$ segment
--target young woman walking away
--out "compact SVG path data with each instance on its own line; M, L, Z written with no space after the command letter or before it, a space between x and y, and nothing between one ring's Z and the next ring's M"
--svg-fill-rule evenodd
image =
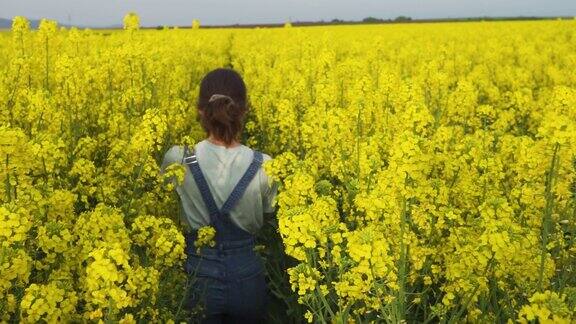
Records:
M269 293L266 283L261 260L254 250L256 234L263 224L264 213L272 213L277 189L277 183L270 185L261 164L270 159L269 155L253 150L239 142L247 107L246 87L240 75L232 69L219 68L208 73L201 82L197 107L201 124L207 134L207 138L192 147L173 146L164 156L162 170L172 163L181 163L187 167L184 182L176 188L183 212L181 216L189 227L186 233L186 272L195 278L187 296L186 307L191 309L201 304L204 318L191 319L191 322L214 323L258 323L264 321ZM215 247L202 247L198 251L194 245L199 228L210 224L215 230Z

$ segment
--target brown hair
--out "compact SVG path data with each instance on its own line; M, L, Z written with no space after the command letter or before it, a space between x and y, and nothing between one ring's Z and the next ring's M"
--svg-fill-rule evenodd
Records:
M226 68L218 68L207 73L201 82L200 87L197 108L201 111L200 118L201 125L207 133L229 145L238 138L243 128L245 113L248 111L246 99L246 86L240 75L236 71Z

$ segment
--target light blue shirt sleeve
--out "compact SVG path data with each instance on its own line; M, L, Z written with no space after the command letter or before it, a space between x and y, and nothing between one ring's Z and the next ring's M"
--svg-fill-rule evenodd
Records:
M166 152L163 158L160 169L160 174L164 174L166 168L170 165L174 163L181 163L182 161L183 154L183 150L181 147L177 146L173 146Z
M162 176L165 172L167 167L175 163L183 163L183 148L178 146L173 146L166 152L163 158L160 168L160 173ZM190 225L185 212L182 202L179 202L179 219L182 226L188 230L190 229ZM172 182L173 186L177 186L176 178L171 177L172 178L166 179L165 184ZM176 187L177 192L180 191L180 188Z

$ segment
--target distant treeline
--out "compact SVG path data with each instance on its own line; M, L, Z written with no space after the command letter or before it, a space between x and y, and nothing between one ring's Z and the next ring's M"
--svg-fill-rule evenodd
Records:
M454 18L414 19L408 16L399 16L393 19L384 19L372 17L367 17L359 21L349 21L338 19L333 19L329 21L299 21L291 22L292 26L311 26L334 25L374 24L412 23L423 23L446 22L462 22L485 21L519 21L542 20L569 19L574 19L570 16L552 17L522 16L508 17L476 17ZM272 23L270 24L244 24L222 25L202 25L201 28L244 28L267 27L283 27L285 23ZM190 26L183 26L182 28L190 28ZM162 28L160 25L158 28Z
M0 29L7 29L11 28L12 24L12 19L0 18ZM35 29L37 29L40 23L40 19L31 19L30 21L29 19L30 27L30 28ZM69 27L69 25L59 23L57 24L61 27Z
M359 21L350 21L338 19L333 19L329 21L319 20L321 21L299 21L291 22L292 26L311 26L334 25L374 24L412 23L454 22L481 21L539 20L564 19L574 19L570 16L554 17L520 16L512 17L478 17L456 18L414 19L408 16L399 16L393 19L385 19L373 17L367 17ZM201 25L201 28L244 28L267 27L283 27L285 23L272 23L270 24L243 24L221 25ZM11 19L0 18L0 29L6 29L11 27L12 21ZM31 28L36 29L39 24L40 20L30 20ZM114 26L95 28L93 29L120 29L123 27L116 25ZM141 27L145 29L163 29L165 26L158 26L156 27ZM179 26L179 28L191 28L191 26ZM60 25L64 27L70 27L66 25Z

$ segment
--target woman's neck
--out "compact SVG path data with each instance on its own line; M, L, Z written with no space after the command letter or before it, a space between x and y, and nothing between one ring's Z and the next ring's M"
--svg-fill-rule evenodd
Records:
M213 144L220 146L223 146L227 148L231 148L239 146L240 144L238 141L234 140L231 145L227 145L224 142L217 139L212 135L211 135L206 139Z

